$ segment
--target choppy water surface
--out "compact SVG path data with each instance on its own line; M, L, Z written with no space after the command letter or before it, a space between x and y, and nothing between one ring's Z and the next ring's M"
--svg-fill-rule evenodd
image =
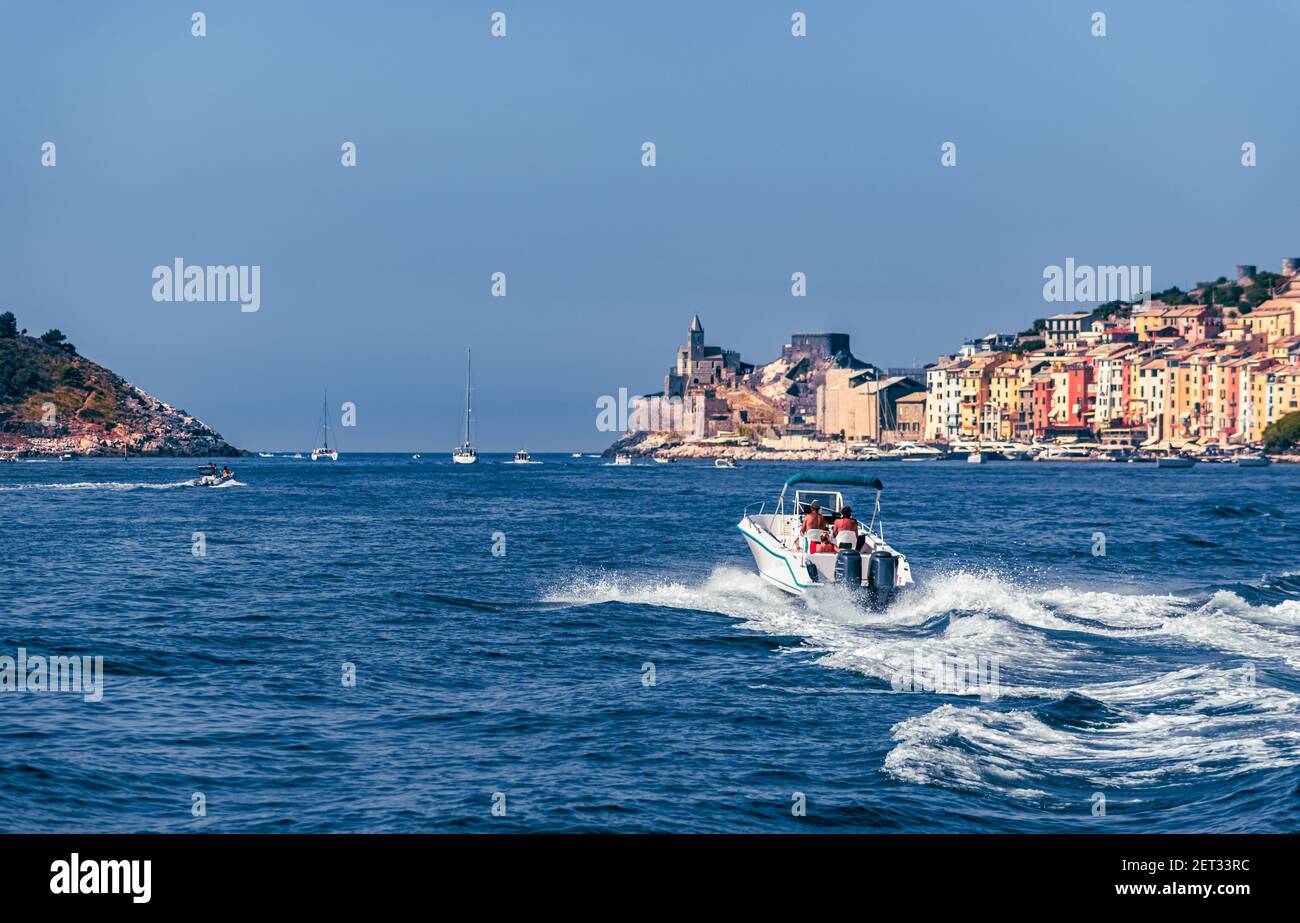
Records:
M760 583L735 524L745 504L774 496L793 467L754 463L730 472L701 464L608 466L601 460L545 456L541 465L452 466L445 457L345 456L336 464L286 459L240 459L237 485L210 491L179 486L193 471L184 459L0 464L0 654L102 654L106 675L102 702L65 692L0 692L0 808L6 830L169 831L1297 831L1300 768L1300 468L1159 470L1150 465L897 463L858 467L884 479L887 537L910 556L919 587L883 613L866 613L838 594L798 601ZM899 672L935 663L997 663L997 697L975 687L899 692ZM805 794L807 817L791 816L793 793ZM193 793L206 796L207 816L192 817ZM340 682L345 662L356 665L356 687ZM505 794L506 816L491 814L496 792ZM194 532L204 533L206 556L193 555ZM505 555L493 556L494 533L504 534Z

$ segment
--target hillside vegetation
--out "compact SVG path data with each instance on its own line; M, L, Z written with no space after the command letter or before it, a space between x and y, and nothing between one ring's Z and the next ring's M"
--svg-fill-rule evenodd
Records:
M34 338L19 328L13 313L0 313L0 449L32 455L71 453L97 455L143 454L164 455L242 455L207 425L145 393L113 372L79 355L75 346L56 328Z

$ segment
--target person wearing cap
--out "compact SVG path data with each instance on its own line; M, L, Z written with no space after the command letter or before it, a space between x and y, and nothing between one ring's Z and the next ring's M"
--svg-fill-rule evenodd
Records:
M801 530L801 534L808 532L810 530L827 530L827 519L821 514L819 501L814 500L811 504L809 511L804 517Z

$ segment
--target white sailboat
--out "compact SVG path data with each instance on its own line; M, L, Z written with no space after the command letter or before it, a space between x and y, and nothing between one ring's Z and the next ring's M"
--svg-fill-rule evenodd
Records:
M457 464L472 464L477 462L477 453L472 445L470 436L472 411L471 406L471 353L467 348L467 367L464 439L463 444L453 450L452 455L453 462Z
M316 461L324 458L333 461L337 461L338 457L337 449L329 446L329 416L328 397L326 391L322 412L321 422L322 444L311 452L311 460Z

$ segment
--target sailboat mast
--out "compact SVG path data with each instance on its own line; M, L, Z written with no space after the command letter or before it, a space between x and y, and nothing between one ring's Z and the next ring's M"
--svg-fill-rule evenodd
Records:
M324 448L328 449L328 434L329 430L328 421L328 396L327 389L324 393L324 400L322 418L324 437Z
M466 405L464 443L467 447L470 443L471 396L471 379L472 361L471 350L467 347L467 368L466 391Z

